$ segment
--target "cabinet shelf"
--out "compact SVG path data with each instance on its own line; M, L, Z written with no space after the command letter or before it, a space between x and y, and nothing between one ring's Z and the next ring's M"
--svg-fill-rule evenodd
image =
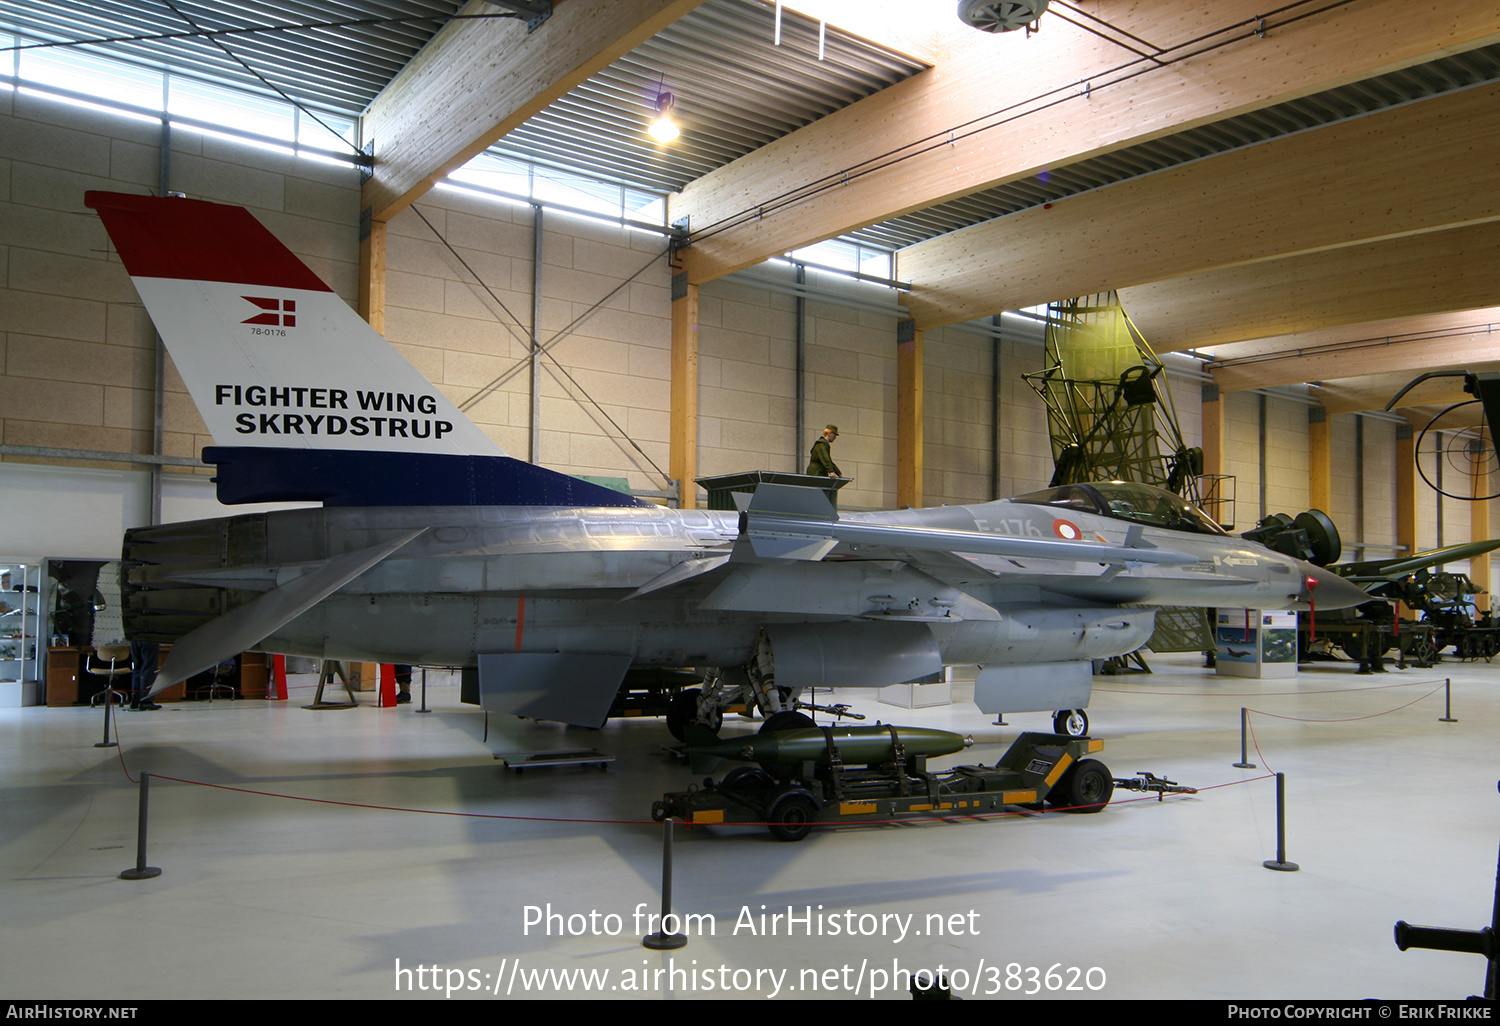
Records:
M38 646L42 569L39 564L0 561L0 707L16 707L34 704L40 665Z

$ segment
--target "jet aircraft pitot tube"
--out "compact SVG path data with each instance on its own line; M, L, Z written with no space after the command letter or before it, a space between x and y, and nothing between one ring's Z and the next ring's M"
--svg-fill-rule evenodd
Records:
M631 667L700 667L704 686L689 698L693 722L716 729L724 707L745 700L768 716L786 710L809 687L876 687L918 680L951 665L977 665L975 703L986 713L1082 709L1091 697L1091 661L1132 652L1151 637L1155 605L1334 609L1369 601L1364 591L1328 571L1227 533L1175 494L1138 484L1071 485L978 505L838 514L822 490L764 483L740 512L667 509L508 456L245 209L197 200L89 192L85 203L96 209L214 437L203 458L216 466L220 502L313 501L322 505L131 529L124 538L124 626L130 639L173 644L154 692L248 649L314 657L463 667L487 710L590 726L601 724Z

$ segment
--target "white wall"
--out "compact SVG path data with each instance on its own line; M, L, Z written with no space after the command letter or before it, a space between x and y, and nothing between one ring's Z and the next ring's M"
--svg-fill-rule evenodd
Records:
M124 530L150 523L150 471L0 463L0 560L34 562L45 557L79 559L119 559ZM162 511L166 523L312 505L301 503L252 504L228 506L218 503L212 483L206 477L184 474L166 474L163 478Z

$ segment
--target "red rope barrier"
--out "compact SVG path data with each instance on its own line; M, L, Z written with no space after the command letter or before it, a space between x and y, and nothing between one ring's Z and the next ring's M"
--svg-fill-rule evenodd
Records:
M151 774L156 779L259 796L380 811L390 811L429 815L530 822L636 825L656 824L656 820L541 817L400 807L293 795L177 777L159 773ZM1023 810L1012 812L928 814L885 820L863 820L847 823L824 822L815 825L842 827L889 825L922 821L984 820L1022 817L1036 814L1043 810ZM1162 796L1146 795L1142 797L1116 800L1104 804L1119 805L1158 800ZM132 784L140 781L130 773L121 746L117 753L123 773ZM749 826L771 826L770 822L738 822L731 824L705 824L683 823L686 827L716 825ZM1054 806L1048 811L1064 811L1098 807L1094 805L1079 806ZM1262 778L1248 778L1197 790L1202 791ZM1174 794L1174 798L1191 797Z

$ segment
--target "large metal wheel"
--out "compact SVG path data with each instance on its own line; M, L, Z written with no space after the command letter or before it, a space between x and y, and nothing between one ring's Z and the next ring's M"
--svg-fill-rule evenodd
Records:
M1098 760L1086 759L1078 762L1068 770L1046 797L1047 803L1071 812L1086 813L1096 813L1102 810L1112 797L1114 786L1113 778L1106 766Z
M1082 737L1088 735L1089 721L1086 711L1081 709L1061 710L1055 713L1053 721L1054 733L1075 737Z
M672 737L679 741L684 740L686 726L697 713L697 702L701 693L699 689L682 689L670 700L665 717L668 730Z
M785 792L771 803L767 815L768 830L776 840L790 842L802 840L809 834L818 817L817 805L809 794L799 791Z
M701 688L689 688L681 691L671 699L666 714L666 722L669 732L677 741L685 741L688 726L698 719ZM705 729L716 735L722 724L722 711L715 708L711 723L701 724Z

